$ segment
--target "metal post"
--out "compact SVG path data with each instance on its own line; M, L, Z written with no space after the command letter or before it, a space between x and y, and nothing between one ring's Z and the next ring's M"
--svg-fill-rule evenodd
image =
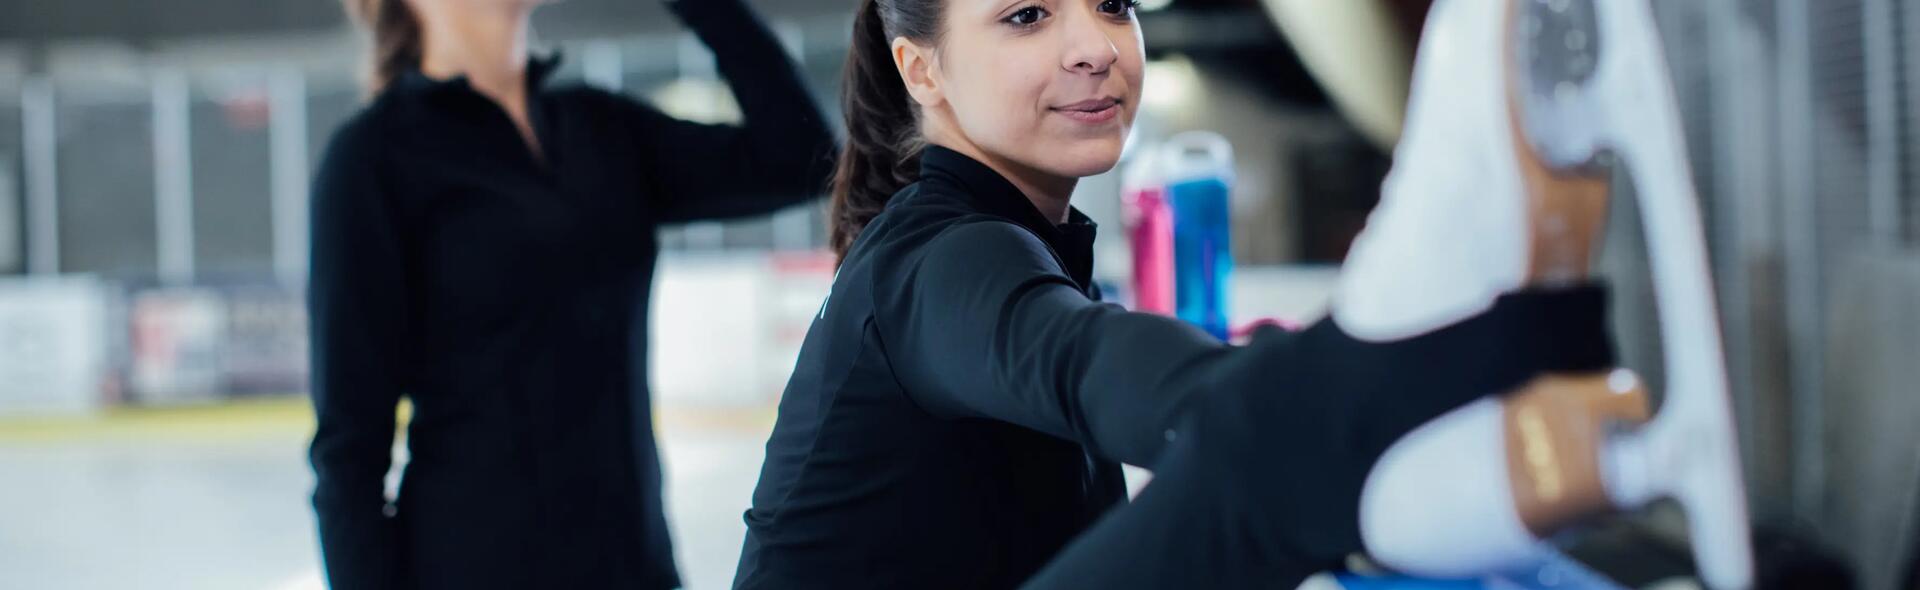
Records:
M1780 188L1782 196L1782 225L1788 342L1792 343L1789 355L1792 409L1792 501L1794 512L1805 518L1816 518L1822 510L1824 478L1823 436L1824 420L1820 391L1823 380L1822 302L1819 249L1819 221L1815 178L1814 131L1815 117L1811 59L1810 0L1781 0L1776 12L1781 74L1779 78L1780 124Z
M22 96L24 177L27 191L27 238L28 272L35 275L51 275L59 273L59 231L56 116L54 86L48 78L39 75L23 83Z
M1920 138L1920 7L1909 3L1901 6L1903 28L1900 37L1904 44L1905 52L1906 105L1907 110L1908 136L1912 138ZM1903 220L1905 244L1910 248L1920 248L1920 191L1914 191L1912 187L1904 187L1907 211ZM1920 170L1920 150L1910 149L1906 154L1908 170Z
M1748 427L1739 429L1739 441L1749 480L1761 479L1778 471L1756 468L1762 455L1756 442L1766 436L1756 431L1764 424L1759 418L1756 351L1767 344L1755 342L1753 291L1758 288L1750 271L1754 249L1748 246L1769 240L1771 195L1767 175L1772 154L1761 147L1773 144L1766 138L1767 126L1749 124L1766 115L1761 100L1766 94L1762 52L1756 51L1754 24L1742 14L1736 0L1718 0L1707 5L1705 17L1708 44L1712 95L1709 115L1714 132L1712 167L1714 194L1702 196L1714 201L1712 224L1715 246L1726 263L1716 270L1729 377L1736 420Z
M1873 246L1892 247L1900 237L1901 224L1900 197L1900 167L1901 159L1898 121L1896 51L1896 21L1891 0L1863 0L1862 33L1866 86L1865 98L1867 113L1867 174L1869 226Z
M796 251L807 250L813 246L813 226L810 209L814 204L787 207L775 215L771 227L772 248L778 251ZM805 55L804 34L800 27L790 22L780 22L774 28L776 34L789 54L793 56L797 64L804 70Z
M152 105L157 257L159 276L167 284L186 284L192 280L194 271L194 243L189 86L186 74L174 68L154 71L152 78Z
M9 152L0 152L0 273L8 273L23 265L23 253L21 247L21 236L17 230L23 226L21 217L23 208L17 195L16 172Z
M307 273L309 152L306 91L303 71L290 66L275 71L270 78L270 158L272 239L274 268L283 284L294 286L304 285Z

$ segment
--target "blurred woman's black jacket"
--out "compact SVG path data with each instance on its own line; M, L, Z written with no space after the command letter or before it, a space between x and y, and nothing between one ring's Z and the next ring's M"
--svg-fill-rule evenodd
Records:
M819 196L832 167L833 138L796 68L763 24L737 0L676 2L674 12L712 48L746 118L743 126L700 125L674 119L624 96L582 87L548 87L553 59L530 65L530 113L542 153L529 150L503 111L460 79L432 80L415 71L399 79L335 133L314 182L310 300L313 390L318 427L310 452L318 483L313 497L328 577L335 588L665 588L679 586L662 509L662 478L652 428L647 372L647 312L659 224L763 214ZM406 446L410 454L395 501L383 493L396 427L396 405L403 396L413 402Z

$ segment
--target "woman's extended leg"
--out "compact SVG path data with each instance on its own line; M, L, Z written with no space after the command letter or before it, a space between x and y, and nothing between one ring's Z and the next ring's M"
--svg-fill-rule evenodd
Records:
M1295 353L1403 378L1357 387L1365 371L1275 375L1269 384L1226 384L1157 465L1156 479L1131 507L1118 511L1076 542L1032 582L1031 587L1290 587L1308 572L1336 565L1344 551L1370 550L1388 564L1421 573L1470 574L1531 556L1538 536L1594 511L1636 504L1659 492L1694 493L1697 531L1709 529L1718 545L1701 555L1710 584L1744 586L1744 514L1726 420L1712 313L1698 249L1697 214L1649 212L1650 234L1666 235L1655 264L1668 317L1667 337L1690 352L1695 390L1670 395L1669 410L1692 418L1616 436L1608 423L1634 424L1646 418L1645 396L1630 373L1611 371L1610 351L1588 351L1583 343L1605 342L1602 311L1566 303L1585 298L1588 260L1597 245L1610 187L1595 158L1608 123L1654 139L1652 149L1619 149L1638 174L1654 182L1643 198L1687 199L1684 155L1671 148L1673 118L1626 116L1591 121L1578 92L1586 74L1545 69L1510 79L1511 48L1550 33L1583 37L1632 59L1595 60L1596 77L1632 65L1628 83L1602 79L1637 94L1640 110L1671 113L1671 99L1641 1L1442 0L1432 11L1416 70L1409 125L1379 207L1352 251L1329 320L1288 343ZM1564 339L1539 343L1534 372L1463 389L1459 371L1501 369L1451 355L1431 356L1465 327L1501 318L1565 324ZM1705 433L1703 447L1676 454L1670 432ZM1701 470L1688 482L1671 481L1676 457ZM1515 300L1552 302L1515 315ZM1263 385L1295 394L1251 395Z

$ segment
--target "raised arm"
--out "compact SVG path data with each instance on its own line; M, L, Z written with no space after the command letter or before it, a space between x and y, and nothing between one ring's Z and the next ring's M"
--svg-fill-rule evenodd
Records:
M836 152L834 137L794 62L763 22L740 0L676 0L667 5L714 53L720 74L727 80L745 118L741 125L707 125L675 119L637 101L622 100L630 131L638 135L655 180L653 189L665 222L719 219L764 214L823 195Z

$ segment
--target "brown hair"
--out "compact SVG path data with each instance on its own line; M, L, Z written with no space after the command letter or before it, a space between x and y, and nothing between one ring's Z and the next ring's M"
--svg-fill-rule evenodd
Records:
M372 34L372 61L366 82L369 92L377 94L408 68L417 66L422 54L422 33L418 18L403 0L342 0L350 17Z
M891 40L902 37L924 45L938 42L944 0L864 0L853 26L853 38L844 69L842 103L848 134L833 180L830 208L830 244L837 257L842 257L867 224L882 211L892 195L919 179L918 156L925 144L918 127L918 113L892 59Z

